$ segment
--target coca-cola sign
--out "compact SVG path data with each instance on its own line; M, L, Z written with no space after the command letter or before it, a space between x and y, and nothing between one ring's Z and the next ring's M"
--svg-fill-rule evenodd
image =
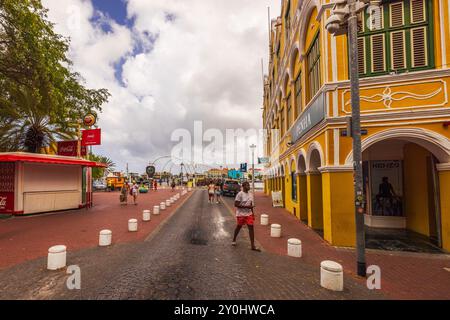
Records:
M14 193L12 192L7 193L3 192L0 192L0 213L10 213L14 211Z
M77 149L78 145L77 141L62 141L58 142L58 155L65 156L73 156L73 157L77 156ZM81 156L85 156L86 154L86 147L82 146L81 147Z

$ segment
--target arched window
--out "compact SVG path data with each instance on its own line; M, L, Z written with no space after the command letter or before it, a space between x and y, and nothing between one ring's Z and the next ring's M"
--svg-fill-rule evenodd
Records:
M320 36L319 38L320 33L317 33L306 55L307 59L307 66L308 92L307 101L309 102L315 95L319 90L321 85L320 62Z

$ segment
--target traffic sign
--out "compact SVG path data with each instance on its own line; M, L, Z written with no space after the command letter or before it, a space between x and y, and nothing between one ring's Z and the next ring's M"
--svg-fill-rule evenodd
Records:
M247 172L247 163L241 163L240 167L240 171L243 172Z

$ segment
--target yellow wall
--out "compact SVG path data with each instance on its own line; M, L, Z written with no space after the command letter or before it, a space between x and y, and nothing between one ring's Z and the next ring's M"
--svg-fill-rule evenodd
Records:
M321 230L323 229L323 218L322 187L321 174L308 174L307 177L308 206L308 224L311 228Z
M404 150L404 205L405 205L404 209L407 219L407 228L411 230L427 236L429 236L429 230L428 197L427 188L428 184L427 175L427 160L426 158L430 153L416 144L406 144Z
M355 218L354 213L353 173L351 172L334 172L332 173L326 172L322 174L323 188L323 209L324 239L336 246L354 246L356 242L355 231Z
M450 171L440 171L439 174L440 190L441 220L442 244L444 249L450 252L450 192Z

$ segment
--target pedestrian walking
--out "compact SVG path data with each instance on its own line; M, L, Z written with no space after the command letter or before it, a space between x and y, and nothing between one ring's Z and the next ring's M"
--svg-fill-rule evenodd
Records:
M215 185L215 199L217 204L219 204L221 201L221 191L220 182L218 181Z
M120 204L128 204L128 184L126 183L124 183L121 188L120 193Z
M171 186L172 190L173 193L175 190L176 185L175 180L172 180Z
M153 185L154 191L157 191L157 188L158 184L156 179L154 180L153 181Z
M213 182L211 180L208 186L208 189L209 203L213 203L214 202L215 186Z
M251 245L251 250L260 252L261 250L255 246L254 239L254 222L255 218L254 213L254 203L253 194L249 193L250 185L247 181L242 184L242 190L237 195L235 199L236 214L237 222L232 243L233 246L236 246L236 239L243 225L247 225L249 232L250 239Z
M134 183L131 188L130 190L131 196L132 194L134 204L137 205L137 199L139 187L137 183Z

